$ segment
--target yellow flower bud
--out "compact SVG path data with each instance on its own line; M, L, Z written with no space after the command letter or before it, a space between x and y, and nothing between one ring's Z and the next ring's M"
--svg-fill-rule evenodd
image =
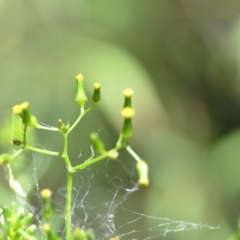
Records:
M85 92L83 84L83 81L84 79L82 74L79 74L75 77L76 81L76 97L75 99L78 104L82 109L87 101L87 98Z
M121 134L122 132L123 137L128 138L130 138L132 135L133 134L132 121L131 122L133 115L134 117L135 112L133 108L129 107L126 107L122 109L121 113L124 118L124 121L122 130Z
M146 162L142 160L138 160L137 164L136 165L137 173L138 171L139 178L138 182L140 186L145 186L145 187L149 185L148 172L148 166Z
M42 215L45 220L47 220L51 218L53 214L53 209L51 204L51 200L50 200L52 193L52 191L48 189L44 189L41 191L41 195L43 199Z
M43 226L44 233L45 232L49 232L51 229L51 225L47 223L46 222Z
M101 85L99 83L95 83L94 86L94 90L92 98L92 102L95 104L99 103L101 98Z
M0 165L4 163L8 163L10 161L10 157L12 157L8 154L3 154L1 155L0 156Z
M29 104L28 102L24 102L19 105L15 105L12 109L13 110L13 114L18 115L22 118L23 125L25 126L29 126L38 127L39 124L37 120L34 116L30 114L29 108Z
M129 107L126 107L122 109L121 112L122 116L126 119L132 118L135 114L135 110L133 108Z
M43 189L41 192L41 194L42 198L47 199L49 199L51 197L52 193L53 192L49 189Z
M83 75L80 73L75 77L76 81L83 81L84 79Z
M134 93L134 91L130 88L128 88L123 91L124 99L124 108L127 107L132 107L132 96Z

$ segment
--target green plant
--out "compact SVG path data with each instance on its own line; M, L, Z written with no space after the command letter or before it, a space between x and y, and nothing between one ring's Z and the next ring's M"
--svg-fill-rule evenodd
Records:
M103 142L95 132L90 135L90 140L97 155L90 158L78 165L72 166L68 151L68 137L71 132L85 115L89 113L100 101L101 97L101 87L99 83L94 83L94 89L91 101L91 105L85 109L87 98L84 88L83 80L83 76L80 74L76 76L76 101L80 109L80 113L78 117L72 125L66 124L59 118L58 127L49 127L41 125L35 116L30 113L28 101L13 107L13 114L17 115L22 119L23 131L23 135L22 139L16 139L12 140L13 144L20 147L14 154L3 153L0 157L0 163L7 165L9 180L9 186L19 198L26 198L26 194L18 181L14 177L11 166L11 162L22 152L28 150L48 155L61 157L64 161L67 173L65 212L66 210L65 225L65 240L91 240L96 239L92 230L83 230L76 227L72 232L72 225L71 218L72 214L73 176L76 173L89 166L107 158L114 159L118 158L118 150L125 148L131 154L136 161L136 168L139 178L139 185L146 186L149 184L148 175L148 165L136 154L128 143L128 139L132 136L133 132L132 125L132 118L134 114L134 110L132 107L132 99L133 91L129 89L124 90L124 104L121 113L124 119L122 129L114 148L107 151ZM36 226L31 224L32 215L21 210L17 210L16 204L12 204L11 206L0 209L0 239L9 239L13 240L22 239L34 240ZM58 132L62 135L64 144L62 152L56 152L34 147L27 142L26 134L29 127L32 127L47 131ZM56 240L61 239L52 229L48 221L53 216L53 209L51 203L51 191L45 188L41 193L43 200L42 216L44 223L42 227L44 239ZM112 239L118 239L114 235Z
M238 222L237 229L233 234L230 235L232 236L229 236L227 240L240 240L240 218L238 218L237 224Z

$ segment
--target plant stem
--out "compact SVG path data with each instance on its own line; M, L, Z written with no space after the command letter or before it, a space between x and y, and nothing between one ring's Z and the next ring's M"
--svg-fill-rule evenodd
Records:
M131 147L132 146L127 146L126 149L133 157L136 161L140 161L141 160L139 156L135 153Z
M88 166L89 166L106 158L109 157L109 152L112 151L117 151L126 146L120 145L118 146L117 146L108 152L105 153L97 157L90 160L88 160L83 163L72 168L73 171L78 171L83 169Z
M63 134L64 142L64 146L63 155L62 155L64 159L66 167L67 167L70 172L72 168L70 160L68 154L68 136L67 134Z
M46 154L54 156L61 156L62 154L58 152L51 151L43 149L41 149L28 145L26 145L25 148L29 150L30 150L44 154Z
M80 115L79 116L73 124L72 124L67 133L68 134L72 131L82 118L84 115L92 110L94 106L89 107L87 110L84 110L84 108L81 108L80 111Z
M21 153L24 149L23 147L22 149L20 149L11 156L10 160L12 160Z
M82 118L85 114L85 113L84 109L79 110L81 111L79 116L76 120L71 126L69 129L67 134L68 134L72 131Z
M51 127L44 126L42 125L38 125L37 129L38 128L39 129L51 131L59 132L60 131L59 128Z
M72 225L71 221L72 211L72 196L73 178L73 172L70 159L69 160L68 151L68 134L63 134L64 146L62 158L63 156L67 170L67 181L66 200L66 215L65 222L66 236L66 240L70 240L71 238L71 233Z
M26 140L27 128L28 127L24 126L23 140L23 144L26 145Z
M71 231L72 225L71 221L72 203L72 195L73 177L73 172L69 172L68 170L67 179L67 184L66 201L66 216L65 220L66 236L66 240L70 240L71 236Z

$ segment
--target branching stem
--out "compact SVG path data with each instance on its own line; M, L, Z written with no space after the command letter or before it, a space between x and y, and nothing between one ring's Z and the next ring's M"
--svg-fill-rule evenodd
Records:
M116 159L118 155L118 151L123 148L127 148L128 152L138 161L140 162L139 156L128 146L127 142L129 134L126 136L126 130L130 130L124 125L124 131L121 132L115 147L108 151L106 151L104 145L100 139L91 139L96 152L101 155L95 156L94 151L92 157L81 164L73 167L68 154L68 134L74 129L84 116L92 110L100 100L100 84L94 85L94 93L92 99L92 105L85 110L84 105L87 100L82 84L83 76L80 74L76 76L77 85L78 84L76 100L80 107L80 111L79 115L73 124L69 128L69 124L65 125L59 120L59 128L39 124L36 118L30 114L28 107L29 103L25 102L19 105L16 105L13 109L14 114L18 115L22 118L24 127L23 132L23 141L13 140L13 144L23 147L10 156L10 161L16 157L25 149L40 153L63 158L67 171L67 184L65 209L66 213L65 222L65 240L72 240L72 207L73 177L74 173L83 169L91 165L108 158ZM27 127L32 126L43 130L59 132L63 135L63 152L52 151L35 147L27 144ZM14 179L14 178L10 164L8 163L9 180L10 186L19 197L26 197L25 193L22 189L20 183ZM132 92L129 93L124 93L125 99L124 107L131 107L131 100ZM27 239L31 238L20 229L20 234ZM4 155L1 160L3 163L4 160L9 161L9 156ZM123 115L125 124L125 119L129 119L128 115Z
M117 146L108 152L105 153L97 157L90 160L88 160L81 164L74 167L73 168L74 171L79 171L87 167L88 166L89 166L106 158L109 157L109 152L112 151L117 151L125 147L126 146L120 145L118 146Z

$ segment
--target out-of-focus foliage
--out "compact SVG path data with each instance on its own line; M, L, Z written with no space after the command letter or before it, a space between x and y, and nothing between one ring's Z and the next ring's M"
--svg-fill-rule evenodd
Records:
M109 145L115 137L115 130L121 128L121 119L119 112L122 103L117 101L122 98L116 97L127 85L135 90L134 105L137 113L133 123L135 133L133 141L149 164L151 184L147 191L141 192L137 211L157 216L196 222L207 222L211 225L220 225L220 230L207 230L170 234L165 239L187 240L192 239L225 239L237 226L237 218L240 214L240 178L239 169L240 153L239 149L240 143L239 131L240 123L240 80L239 76L240 56L240 23L239 4L238 0L222 1L142 1L136 0L114 1L107 0L97 1L28 1L0 0L0 60L1 108L0 127L4 129L5 123L11 113L11 107L20 102L29 101L35 115L45 123L56 126L59 117L65 122L73 120L77 110L71 107L74 100L74 77L79 71L85 75L87 91L91 91L93 82L101 82L103 90L103 98L97 113L79 128L84 140L91 130L87 126L94 126L96 131L102 127L101 136L107 140ZM43 176L39 187L58 188L64 185L64 178L58 179L46 171L46 163L55 164L56 174L61 174L62 164L50 159L41 159L41 156L36 156L39 179ZM51 136L39 134L37 143L56 148L62 143ZM76 143L72 135L72 152L77 156L82 149L84 157L89 149L89 142ZM6 199L10 197L4 178L4 171L0 169L1 191ZM0 150L6 150L6 143L0 142ZM9 141L11 131L9 126Z

